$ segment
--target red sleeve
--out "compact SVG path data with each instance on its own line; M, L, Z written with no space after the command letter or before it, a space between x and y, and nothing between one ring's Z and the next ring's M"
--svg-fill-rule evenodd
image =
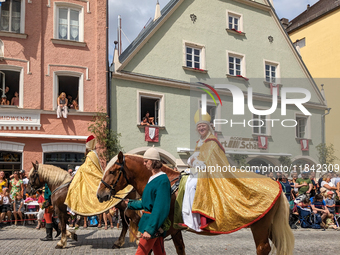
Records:
M38 200L38 203L43 203L44 201L44 200L43 196L40 196Z

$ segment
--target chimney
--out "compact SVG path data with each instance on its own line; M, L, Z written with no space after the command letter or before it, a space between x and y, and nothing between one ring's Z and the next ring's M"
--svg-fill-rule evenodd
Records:
M307 4L307 12L310 8L310 4Z
M159 2L158 0L157 1L156 7L155 14L153 21L155 21L159 18L161 17L161 12Z
M285 30L287 28L289 24L289 20L286 18L282 18L281 17L280 22L282 25Z
M116 71L121 65L121 63L119 61L119 54L117 44L118 46L118 41L114 41L115 46L113 60L114 68L114 72L116 72Z

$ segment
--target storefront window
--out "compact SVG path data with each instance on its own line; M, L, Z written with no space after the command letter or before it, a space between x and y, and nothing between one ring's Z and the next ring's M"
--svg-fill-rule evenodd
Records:
M6 178L10 178L8 177L16 170L21 170L22 160L22 154L20 153L12 152L0 151L0 169L5 172Z
M76 166L78 166L82 165L85 159L85 157L84 153L79 153L61 152L58 152L54 153L44 153L44 164L47 164L56 166L66 170L70 167L74 170Z

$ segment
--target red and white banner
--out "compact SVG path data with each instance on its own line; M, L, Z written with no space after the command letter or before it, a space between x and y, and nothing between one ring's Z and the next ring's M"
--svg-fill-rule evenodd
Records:
M309 140L305 139L301 139L300 142L301 146L301 150L304 151L308 151L309 149Z
M152 142L159 142L159 128L157 127L153 127L145 126L145 141Z
M280 84L270 83L271 95L273 95L273 89L276 88L277 88L277 96L279 96L280 88Z
M264 136L258 136L258 148L261 149L267 149L268 147L268 137Z

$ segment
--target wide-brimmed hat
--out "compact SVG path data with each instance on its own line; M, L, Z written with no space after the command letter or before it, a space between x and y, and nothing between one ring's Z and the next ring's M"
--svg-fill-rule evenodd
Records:
M328 190L327 189L323 187L321 188L320 189L320 193L324 193Z
M144 159L156 160L160 160L160 155L157 149L154 146L152 147L147 150L146 151L143 156Z

